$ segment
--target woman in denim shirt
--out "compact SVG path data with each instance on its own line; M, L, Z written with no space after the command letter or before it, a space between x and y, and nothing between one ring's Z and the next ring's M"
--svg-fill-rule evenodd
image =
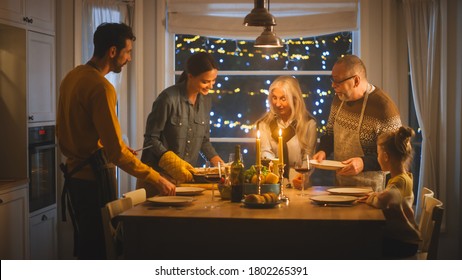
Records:
M218 71L218 65L210 54L202 52L193 55L187 60L186 67L176 84L164 90L153 103L152 110L147 119L144 147L152 146L143 151L141 160L159 172L170 175L177 182L192 181L192 175L190 171L197 162L200 151L214 166L223 161L218 155L210 141L210 122L211 98L207 95L215 83ZM141 179L138 183L138 187L145 187L148 192L148 196L155 194L154 189L144 186L140 186Z

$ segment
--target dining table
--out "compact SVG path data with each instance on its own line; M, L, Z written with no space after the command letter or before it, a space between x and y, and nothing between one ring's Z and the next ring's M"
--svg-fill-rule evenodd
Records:
M321 195L336 195L329 191L336 186L314 186L304 190L305 196L300 196L301 191L293 188L283 190L289 200L281 202L270 208L252 208L243 203L234 203L220 198L217 190L213 197L210 188L193 197L193 201L187 205L175 206L165 206L147 201L123 212L117 218L123 225L123 251L125 259L244 259L267 259L284 260L297 259L318 260L381 259L383 230L385 225L385 217L381 210L360 202L345 204L324 204L314 203L312 199Z

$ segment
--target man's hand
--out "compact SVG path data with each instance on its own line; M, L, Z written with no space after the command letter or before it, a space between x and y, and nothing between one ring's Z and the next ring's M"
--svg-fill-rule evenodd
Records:
M354 157L356 158L351 158L342 162L342 163L348 165L343 168L337 171L337 174L340 175L351 176L356 175L363 171L364 167L364 164L362 158L358 157Z
M158 181L157 184L154 185L157 190L159 191L160 195L167 196L174 196L176 193L176 186L168 180L165 178L161 176Z

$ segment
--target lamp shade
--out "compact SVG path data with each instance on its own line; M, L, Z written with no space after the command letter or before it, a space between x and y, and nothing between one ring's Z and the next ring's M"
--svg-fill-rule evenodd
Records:
M245 17L244 21L244 25L247 26L272 26L276 25L276 21L273 15L269 13L269 12L264 6L264 1L266 0L255 0L254 3L254 7L249 14Z
M273 30L273 26L265 26L264 30L260 36L256 38L255 42L254 47L269 48L274 48L283 47L283 43L281 39L277 37Z

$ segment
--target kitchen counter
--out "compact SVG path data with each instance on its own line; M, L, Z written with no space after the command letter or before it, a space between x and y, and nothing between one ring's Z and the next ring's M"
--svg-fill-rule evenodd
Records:
M15 190L15 189L28 184L29 182L29 180L27 178L17 179L2 178L1 180L0 178L0 192L1 192L7 189Z

